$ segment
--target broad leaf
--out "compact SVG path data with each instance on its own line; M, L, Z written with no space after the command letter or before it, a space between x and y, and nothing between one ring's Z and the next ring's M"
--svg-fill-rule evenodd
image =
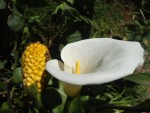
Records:
M5 65L7 62L7 60L3 60L5 61L0 61L0 69L3 69Z
M0 81L0 89L4 91L6 90L6 84L4 84L4 83Z
M64 3L60 4L60 5L56 7L55 12L54 10L53 14L57 14L58 11L61 10L63 11L72 9L70 6L65 3Z
M3 109L9 109L9 104L6 100L5 102L3 102L1 109L5 110Z
M37 91L38 93L37 87L35 83L31 84L30 86L26 87L27 91L35 98L39 97L36 95L38 94Z
M16 113L10 110L12 109L9 108L9 104L6 100L5 103L4 101L0 109L0 113Z
M59 81L59 89L57 90L59 93L61 97L62 101L62 103L53 109L53 113L63 113L65 104L67 97L65 93L64 94L63 86L63 82Z
M143 37L140 35L135 36L135 39L133 40L137 41L141 42L141 41Z
M145 26L145 22L142 20L135 20L135 25L136 23L139 27L143 28L142 27L144 28Z
M72 6L74 4L75 0L67 0L67 2L69 2Z
M150 47L150 34L148 35L147 36L143 38L143 43L146 45L144 46Z
M43 105L41 99L41 94L42 93L38 92L37 85L34 83L29 86L25 88L27 89L27 90L29 94L30 94L34 101L34 105L35 105L37 109L39 109L43 108Z
M16 68L13 72L13 79L15 83L18 83L22 81L22 76L21 67Z
M69 13L69 15L71 15L75 20L74 19L75 23L77 21L83 21L89 24L91 24L91 21L85 17L79 14L81 13L77 12L79 11L74 8L70 6L65 3L63 3L58 6L57 7L53 13L53 14L57 14L59 11L63 11L61 12L65 14Z
M76 33L70 35L67 39L68 43L76 42L77 41L81 40L81 33L78 31L74 32Z
M68 113L84 113L85 112L83 107L81 103L80 96L79 96L75 98L74 98L71 103L69 107Z
M14 14L8 16L8 18L7 23L11 30L15 31L16 32L17 32L23 29L24 24L24 20L22 16L16 15L12 15Z
M123 78L126 80L128 80L138 84L145 85L150 85L150 73L142 73L138 74L134 74Z
M44 90L43 91L41 94L41 96L42 102L46 109L50 109L50 110L54 108L62 103L61 97L56 89L52 88L48 88Z
M6 2L4 0L0 0L0 9L4 9L6 6Z

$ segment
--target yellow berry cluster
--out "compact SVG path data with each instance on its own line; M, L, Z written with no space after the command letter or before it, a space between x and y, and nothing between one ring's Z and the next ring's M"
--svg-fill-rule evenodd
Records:
M34 83L36 83L38 90L39 93L43 87L45 83L46 74L45 71L45 66L46 62L49 58L47 57L50 57L49 52L47 47L39 42L35 42L37 43L33 43L26 47L25 51L23 52L22 61L23 80L24 85L28 87L29 86Z

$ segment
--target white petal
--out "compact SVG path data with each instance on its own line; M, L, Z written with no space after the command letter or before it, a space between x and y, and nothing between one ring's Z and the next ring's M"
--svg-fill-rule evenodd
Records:
M62 52L61 53L62 60L63 60L65 64L69 65L71 67L75 68L75 64L77 60L80 60L81 64L81 74L77 75L74 74L70 74L65 72L59 68L60 62L56 60L52 60L48 62L47 63L46 68L53 76L62 81L72 84L80 85L93 84L100 84L110 82L121 78L133 73L136 68L140 65L142 65L144 61L143 57L144 55L144 51L140 44L137 42L133 42L116 40L107 38L98 38L94 39L90 39L84 40L69 44L63 48Z
M84 40L77 42L69 44L63 48L62 52L61 53L61 57L64 62L71 67L75 68L75 64L77 60L80 60L81 68L81 73L87 73L95 71L95 69L99 68L104 68L109 67L115 63L115 60L117 63L118 59L122 58L122 61L120 60L118 61L122 62L123 62L124 58L134 57L134 58L137 62L136 58L141 58L141 64L143 61L143 55L144 51L143 50L138 42L133 42L116 40L107 38L101 38L97 39L90 39Z

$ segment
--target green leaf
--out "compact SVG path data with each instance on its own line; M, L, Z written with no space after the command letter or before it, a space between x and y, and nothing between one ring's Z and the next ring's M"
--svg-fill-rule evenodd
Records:
M126 36L127 40L132 41L133 41L135 37L134 33L130 33L132 32L128 33L130 32L126 32Z
M29 33L29 29L27 26L25 28L24 26L23 33Z
M0 0L0 9L4 9L6 6L6 2L4 0Z
M68 43L76 42L77 41L81 40L81 33L78 31L74 32L76 33L70 35L67 39Z
M42 102L46 109L52 110L54 108L62 103L62 100L60 95L56 89L54 88L47 88L46 90L45 88L41 94L41 98Z
M67 0L67 2L68 2L72 5L73 5L75 1L73 0Z
M27 92L28 92L33 99L34 100L34 104L37 109L39 109L43 108L43 105L41 99L41 93L39 92L38 91L36 83L31 84L30 86L26 87Z
M15 4L12 9L13 10L13 14L16 16L18 16L22 17L23 16L16 7Z
M31 16L29 20L31 21L29 22L35 22L39 23L40 21L40 16Z
M22 16L16 15L12 15L14 14L8 16L8 18L7 23L11 30L15 31L16 32L17 32L23 29L24 24L24 20Z
M8 109L9 109L9 105L7 101L3 102L1 109L1 110Z
M0 109L0 113L16 113L10 110L12 109L9 108L9 104L6 100L4 103L3 101L1 108Z
M25 0L21 1L23 0L14 0L15 5L20 8L25 8L27 1Z
M85 112L83 107L81 103L80 96L79 96L75 98L74 98L71 103L69 107L68 113L84 113Z
M61 44L60 43L59 50L60 51L61 51L65 45Z
M148 35L147 36L143 38L143 42L145 46L150 47L150 34Z
M5 65L7 62L7 60L3 60L5 61L0 61L0 69L3 69Z
M150 19L145 19L144 21L145 25L150 26Z
M62 94L64 93L59 93L61 97L62 101L62 103L53 109L53 113L63 113L64 108L67 96L66 98L66 95Z
M24 103L21 99L20 101L20 98L16 97L14 97L15 104L16 102L19 106L20 107L24 107Z
M82 102L85 102L89 100L89 96L82 96L80 97ZM97 98L98 98L98 97L97 96Z
M53 109L53 113L63 113L65 104L66 103L67 95L65 93L63 89L63 82L59 81L59 89L56 90L59 92L59 93L61 97L62 101L62 103Z
M58 11L61 10L63 11L72 9L72 7L71 7L65 3L63 3L61 4L55 8L55 12L54 10L53 14L57 14Z
M141 42L143 37L141 35L137 35L137 37L136 35L134 40L140 42Z
M126 77L123 78L126 80L131 81L138 84L145 85L150 85L150 73L138 73L140 74L136 74L130 75Z
M21 67L16 68L13 72L13 81L16 83L18 83L22 81L22 76Z
M139 27L143 27L144 29L145 25L145 22L142 20L135 20L135 24L139 25Z
M79 14L81 13L77 12L79 11L65 3L63 3L58 6L57 7L53 13L54 14L56 14L61 11L63 16L63 14L65 14L69 15L72 19L73 17L74 22L81 21L82 21L88 24L92 24L90 20L87 18ZM68 18L70 17L65 17Z
M31 94L34 98L38 98L37 97L38 92L37 87L35 83L32 84L26 88L29 94Z
M1 88L4 92L6 89L6 84L4 84L4 83L0 81L0 90Z

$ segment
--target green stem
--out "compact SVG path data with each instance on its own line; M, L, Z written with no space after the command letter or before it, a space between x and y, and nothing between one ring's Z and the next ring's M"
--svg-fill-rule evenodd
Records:
M69 108L71 103L73 99L74 98L71 98L67 96L67 97L64 108L63 113L69 113Z

